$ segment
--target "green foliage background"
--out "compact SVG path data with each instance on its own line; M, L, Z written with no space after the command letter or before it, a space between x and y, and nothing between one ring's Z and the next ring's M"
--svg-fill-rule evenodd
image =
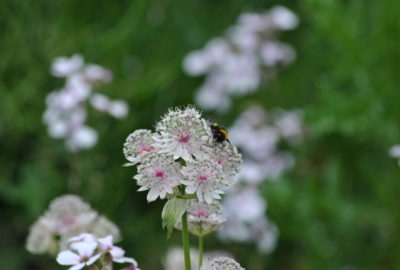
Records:
M250 0L125 0L115 1L77 0L61 1L3 0L0 4L0 269L61 269L52 258L30 255L23 247L29 226L47 207L50 200L64 193L73 192L82 196L96 209L119 225L125 238L121 244L129 254L137 259L144 270L162 270L161 261L170 245L179 244L180 238L176 233L168 242L161 228L161 202L146 204L145 194L136 192L132 168L123 168L122 144L128 134L136 128L150 128L169 107L193 103L193 92L202 81L184 75L181 69L182 58L189 51L200 48L212 37L221 35L225 28L234 23L241 11L260 11L277 3L286 5L299 15L301 23L297 30L283 34L282 39L292 44L298 52L298 60L280 73L276 81L251 96L235 100L233 108L226 116L207 114L227 126L249 105L260 102L265 108L303 108L308 133L303 144L295 149L296 168L278 181L265 183L262 194L268 198L269 206L268 214L280 228L280 239L276 250L269 256L258 255L252 245L222 244L211 238L206 239L206 247L229 250L249 270L274 269L400 269L400 214L398 201L400 192L400 169L387 153L389 146L400 142L400 111L398 86L400 66L400 2L393 0L298 0L294 1ZM127 119L118 121L97 113L90 115L90 124L99 131L100 142L92 149L74 154L66 152L62 142L49 138L41 119L45 107L44 98L50 91L62 85L63 81L49 75L49 68L53 57L81 53L88 62L97 63L111 69L114 74L113 82L98 89L111 97L127 99L132 111ZM79 187L72 190L67 184L77 180Z

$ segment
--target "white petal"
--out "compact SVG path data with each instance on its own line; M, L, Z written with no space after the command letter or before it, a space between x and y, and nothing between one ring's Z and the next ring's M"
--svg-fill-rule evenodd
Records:
M124 256L125 252L122 248L114 246L110 251L110 253L113 258L117 258L122 257Z
M197 195L198 200L201 202L203 202L203 195L200 189L198 189L196 193Z
M78 270L82 269L85 265L85 263L81 263L79 264L78 264L74 266L69 268L69 270Z
M149 189L148 187L143 186L139 188L138 191L145 191Z
M185 190L185 192L189 194L193 194L197 191L198 187L199 186L194 184L187 186Z
M211 204L212 200L211 194L208 192L207 191L204 195L205 201L209 204Z
M122 258L114 258L113 261L119 263L130 263L134 265L135 267L137 266L137 262L132 258L124 257L120 257Z
M80 257L75 253L69 250L65 250L65 251L60 252L57 257L57 262L62 265L74 265L79 263L80 259Z
M97 247L97 243L95 242L79 242L71 244L71 247L76 250L77 250L80 256L88 256L88 257L92 256L92 255L94 251Z
M109 248L112 248L113 246L113 239L112 235L108 235L110 236L107 236L103 238L99 238L98 241L100 242L101 246L102 249L105 250Z
M159 194L158 190L154 188L151 188L148 193L147 198L148 202L150 202L156 200Z

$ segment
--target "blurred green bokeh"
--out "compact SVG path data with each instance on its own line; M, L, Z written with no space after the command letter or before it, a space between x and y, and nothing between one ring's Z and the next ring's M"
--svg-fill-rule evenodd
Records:
M231 251L248 270L275 269L305 270L310 269L400 269L400 215L398 199L400 192L400 168L388 155L389 146L400 142L400 96L398 88L400 65L400 1L305 0L287 1L236 0L106 1L84 0L57 1L3 0L0 4L0 225L0 269L62 269L53 259L29 254L24 247L29 227L46 208L51 199L69 192L67 179L78 178L82 186L75 192L120 226L124 239L121 244L130 256L135 257L144 270L162 270L161 261L169 246L181 243L177 233L168 241L160 225L161 202L146 204L145 194L136 192L132 169L123 167L122 145L128 133L138 128L151 128L168 107L193 103L193 93L202 80L187 77L181 70L182 57L189 51L200 48L212 37L221 35L227 26L233 24L241 11L260 11L278 3L289 7L300 17L301 23L298 30L285 33L281 38L295 47L298 57L295 63L281 72L276 81L254 94L235 100L233 108L227 115L207 115L228 126L249 105L257 103L266 108L304 109L307 134L304 143L295 149L296 167L278 181L264 183L263 193L268 199L270 216L280 228L279 244L274 252L267 256L258 255L253 246L237 244L223 245L211 237L206 240L206 247ZM49 68L54 57L81 53L87 61L109 68L114 74L114 81L98 89L112 98L121 98L130 102L130 116L121 122L94 112L90 117L90 124L98 130L100 140L94 148L74 154L67 152L61 141L49 138L42 122L46 94L63 84L62 80L50 76Z

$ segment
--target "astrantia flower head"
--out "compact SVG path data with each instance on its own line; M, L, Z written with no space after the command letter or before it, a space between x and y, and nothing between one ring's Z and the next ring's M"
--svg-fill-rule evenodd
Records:
M181 167L179 163L174 161L173 156L154 154L147 156L143 159L141 163L138 167L138 174L133 178L137 180L137 184L140 186L139 191L149 190L147 197L148 202L153 201L159 197L163 200L167 194L173 194L173 188L179 185L182 178L180 171Z
M191 233L198 236L202 236L209 233L219 229L224 224L225 220L224 216L222 215L221 206L218 202L214 202L211 204L204 203L197 200L190 200L187 211L188 217L188 228ZM181 224L182 223L178 222L175 227L181 230Z
M215 143L214 150L213 159L219 164L220 164L223 170L224 174L228 177L233 177L239 172L241 163L242 163L242 157L238 150L235 146L230 143L225 141L226 142L219 143Z
M241 267L239 263L238 263L234 260L228 257L219 257L212 259L209 264L202 268L202 270L246 270L242 267Z
M92 223L97 217L97 213L91 209L92 208L79 197L72 195L64 195L52 201L49 207L49 209L45 214L42 219L42 224L55 234L58 235L65 233L76 228L88 225Z
M223 172L222 166L216 162L209 160L200 160L192 163L188 163L185 167L182 168L182 173L185 179L181 182L187 186L185 190L187 194L197 194L197 197L200 202L204 201L208 203L212 203L213 199L221 199L220 194L224 193L221 189L228 186L230 184L225 178Z
M90 206L79 197L74 195L64 195L53 200L45 214L38 219L31 228L26 244L27 250L33 253L48 253L53 254L59 250L64 250L69 247L71 238L78 242L92 240L96 237L104 237L110 235L115 239L119 240L121 238L119 229L115 224L103 216L99 216ZM74 238L78 235L85 238Z
M148 154L154 152L155 149L153 145L154 142L152 136L152 131L144 129L139 129L130 134L125 141L123 151L125 156L128 161L131 161L126 165L134 165L140 161L144 157Z
M156 128L157 133L154 137L155 143L154 145L159 149L158 153L172 155L176 159L181 158L187 161L194 161L193 156L197 159L204 159L208 158L209 146L212 141L212 134L207 122L201 116L200 112L196 109L192 107L188 107L183 110L179 108L171 110L157 123Z

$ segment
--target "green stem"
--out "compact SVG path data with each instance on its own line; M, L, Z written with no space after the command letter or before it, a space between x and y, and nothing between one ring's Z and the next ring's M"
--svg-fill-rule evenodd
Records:
M187 221L187 214L186 211L182 217L182 237L184 253L185 266L185 270L191 270L190 250L189 237Z
M199 257L199 270L200 270L202 265L203 259L203 237L202 235L198 237L198 241Z

